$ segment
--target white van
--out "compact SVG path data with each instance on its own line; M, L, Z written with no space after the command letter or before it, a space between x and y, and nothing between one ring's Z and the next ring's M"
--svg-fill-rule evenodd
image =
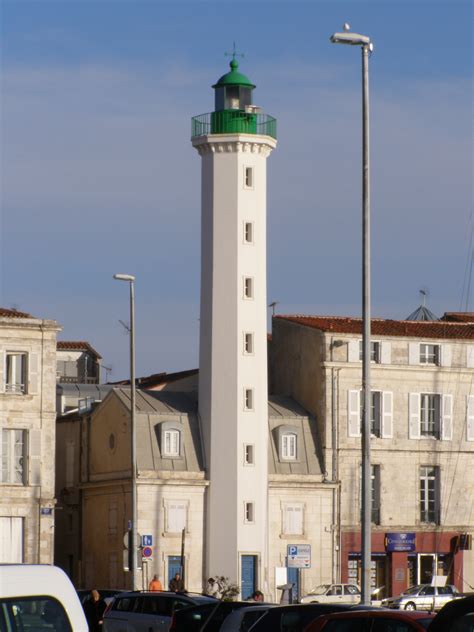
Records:
M0 564L0 630L16 631L27 630L57 632L88 632L88 627L83 610L73 585L65 573L57 567L46 565L32 565Z

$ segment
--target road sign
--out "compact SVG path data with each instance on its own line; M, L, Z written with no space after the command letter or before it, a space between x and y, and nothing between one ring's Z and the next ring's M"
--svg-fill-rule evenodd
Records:
M311 568L311 545L307 544L299 545L288 545L287 550L287 568Z
M153 539L152 535L143 535L142 538L142 547L151 547L153 544Z
M152 547L148 546L144 546L142 550L142 554L143 558L151 558L151 557L153 553Z
M127 531L126 531L123 538L123 542L126 549L130 548L129 547L129 543L131 538L131 531L129 530ZM137 532L136 545L137 548L141 546L142 538L142 536L138 533Z

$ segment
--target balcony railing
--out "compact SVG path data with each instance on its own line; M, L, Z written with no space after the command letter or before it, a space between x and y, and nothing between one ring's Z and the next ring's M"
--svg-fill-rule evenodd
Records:
M203 114L192 118L192 129L191 134L193 138L210 134L236 134L234 133L266 135L276 139L276 119L264 113L247 112L243 110L224 110L215 112Z

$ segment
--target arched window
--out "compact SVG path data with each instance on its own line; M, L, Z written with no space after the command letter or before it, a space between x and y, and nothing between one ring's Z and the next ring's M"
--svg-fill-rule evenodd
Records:
M281 443L280 448L281 458L284 460L295 460L297 456L297 434L290 432L283 432L281 435Z
M163 433L163 456L172 457L176 457L180 456L180 442L181 440L180 435L180 431L176 429L166 429Z

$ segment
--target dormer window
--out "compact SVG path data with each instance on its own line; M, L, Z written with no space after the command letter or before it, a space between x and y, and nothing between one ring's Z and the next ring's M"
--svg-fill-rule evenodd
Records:
M177 421L168 421L160 424L157 428L157 432L160 445L161 456L164 458L181 458L183 451L182 443L183 439L181 422Z
M297 437L296 433L288 432L282 432L280 440L280 449L281 459L286 461L291 460L296 460L297 454Z
M170 457L175 457L180 455L180 434L179 430L171 429L173 430L166 430L164 433L164 446L163 455Z

